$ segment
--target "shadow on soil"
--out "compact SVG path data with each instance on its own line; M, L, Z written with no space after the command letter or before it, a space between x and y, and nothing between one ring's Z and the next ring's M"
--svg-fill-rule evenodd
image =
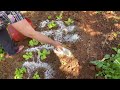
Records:
M113 32L120 31L114 24L116 23L113 23L113 19L107 19L104 15L100 14L99 15L95 14L94 15L90 15L90 12L79 12L80 16L80 19L77 21L76 22L78 26L78 32L81 38L80 41L74 44L73 44L69 47L74 56L79 62L79 64L82 68L80 73L79 78L86 79L94 79L95 74L96 70L96 68L88 62L90 62L92 60L99 60L103 58L105 54L109 54L114 53L112 49L110 48L117 46L119 44L120 40L120 39L117 38L117 39L113 37L114 36L110 34ZM106 34L109 37L105 37ZM77 20L77 17L73 17L76 18ZM111 38L113 39L110 39Z

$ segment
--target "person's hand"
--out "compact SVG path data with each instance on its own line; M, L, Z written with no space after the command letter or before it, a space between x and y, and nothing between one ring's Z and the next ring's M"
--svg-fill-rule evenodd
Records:
M54 47L58 50L62 50L63 48L62 43L61 43L57 41L56 40L53 44Z

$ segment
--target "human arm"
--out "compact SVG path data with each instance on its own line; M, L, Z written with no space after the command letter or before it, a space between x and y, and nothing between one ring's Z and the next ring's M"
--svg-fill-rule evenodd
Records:
M33 27L28 23L26 19L24 19L22 20L12 24L13 27L17 30L19 30L17 31L23 34L23 35L37 40L40 42L50 44L57 48L63 49L62 48L62 44L60 42L52 40L53 39L49 38L46 36L37 31L35 31Z

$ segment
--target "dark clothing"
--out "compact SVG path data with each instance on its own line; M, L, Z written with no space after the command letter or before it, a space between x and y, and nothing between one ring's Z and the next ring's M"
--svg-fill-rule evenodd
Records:
M6 29L7 28L2 28L2 30L0 32L0 43L5 51L6 52L10 55L13 55L17 52L18 48L16 44L15 46L15 44L10 37Z
M6 29L6 28L9 22L11 24L21 20L25 18L19 13L21 12L17 11L0 11L0 21L2 21L2 23L0 25L0 43L5 51L6 52L10 55L13 55L17 52L18 48L16 44L15 46L15 44L10 37ZM10 15L12 16L12 19L7 16Z

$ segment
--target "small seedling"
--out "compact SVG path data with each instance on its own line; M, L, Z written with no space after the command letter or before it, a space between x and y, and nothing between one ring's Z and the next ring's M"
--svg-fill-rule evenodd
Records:
M63 11L62 10L59 16L57 16L55 17L59 20L61 20L63 15Z
M23 78L23 74L27 73L26 72L26 68L24 67L20 68L16 68L14 79L22 79Z
M113 32L112 35L115 37L113 38L117 38L118 34L117 32Z
M4 55L5 53L2 47L0 45L0 61L5 60Z
M27 60L33 57L33 56L32 52L27 52L27 53L23 55L23 57L26 61Z
M65 24L70 25L74 23L74 21L70 18L69 17L67 21L65 21Z
M59 20L62 19L62 16L57 16L55 17Z
M47 55L51 54L50 53L49 49L48 51L45 49L44 48L42 52L38 51L38 55L42 58L40 59L43 60L47 58Z
M102 14L104 12L102 11L96 11L96 14Z
M4 55L4 53L1 53L0 56L0 61L5 60Z
M55 21L52 20L48 25L48 28L51 29L54 27L58 26L57 25L55 22Z
M35 46L39 44L39 42L37 40L33 39L29 41L29 46Z
M36 73L33 75L33 79L40 79L40 75L39 77L38 72L34 72Z
M51 19L51 16L48 16L48 19Z

